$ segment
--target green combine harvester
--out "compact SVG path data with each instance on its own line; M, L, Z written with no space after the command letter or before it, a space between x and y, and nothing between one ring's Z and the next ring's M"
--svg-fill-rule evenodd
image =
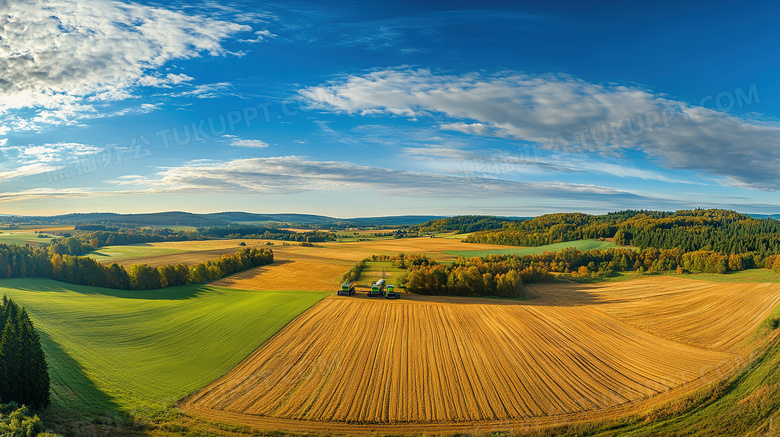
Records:
M380 278L376 283L372 284L371 288L368 293L368 297L385 297L385 280Z
M352 296L355 292L355 288L356 282L354 281L349 282L345 282L341 285L341 289L337 292L339 296Z
M390 299L400 299L400 292L396 291L394 285L387 285L387 290L384 297Z

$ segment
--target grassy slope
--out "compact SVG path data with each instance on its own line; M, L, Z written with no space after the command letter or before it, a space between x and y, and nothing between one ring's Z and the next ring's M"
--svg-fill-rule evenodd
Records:
M445 253L455 256L470 257L481 257L493 254L506 255L524 255L541 254L544 252L556 252L566 248L573 247L583 251L599 249L604 250L617 247L614 243L605 241L595 240L577 240L577 241L558 243L535 247L520 247L507 249L450 251Z
M125 411L142 417L162 411L176 400L210 382L225 373L295 317L328 294L319 292L257 292L193 285L153 291L122 291L78 286L40 279L8 279L0 281L0 294L6 294L27 308L40 331L52 375L53 403L46 413L56 418L120 414Z

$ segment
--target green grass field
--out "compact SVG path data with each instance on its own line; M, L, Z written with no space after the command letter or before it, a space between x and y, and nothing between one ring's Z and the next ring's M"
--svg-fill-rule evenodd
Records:
M399 279L406 274L406 270L396 268L392 266L392 262L388 261L378 261L374 262L368 262L366 267L361 274L358 280L358 284L362 286L370 286L370 284L375 282L383 277L382 274L384 271L384 278L387 284L397 285L399 283Z
M776 273L768 269L759 268L740 271L731 271L723 274L711 273L690 273L676 274L676 272L671 272L650 273L640 274L636 271L620 272L616 272L614 276L593 278L568 275L559 275L562 282L594 283L605 282L616 282L637 279L644 277L657 275L719 283L776 283L780 282L780 273Z
M45 238L38 238L39 234L31 231L17 230L2 230L0 233L0 243L9 244L24 245L28 243L32 245L48 244L52 239L51 237ZM44 235L50 235L52 234L44 233Z
M128 413L135 417L151 417L165 411L175 401L223 375L295 317L330 293L318 292L258 292L194 285L147 291L122 291L72 285L44 279L5 279L0 282L0 294L6 294L27 308L36 326L42 333L42 341L52 377L52 403L44 415L58 420L103 417L121 417Z
M435 234L436 239L437 238L443 238L450 239L463 240L467 238L469 236L473 234L473 233L474 232L470 233L448 232L447 233L443 233Z
M444 253L459 257L481 257L494 254L503 255L516 255L520 256L537 254L541 254L545 252L556 252L566 248L573 247L581 251L595 250L600 249L604 250L617 247L614 243L605 241L595 240L579 240L575 241L558 243L535 247L521 247L505 249L449 251Z
M766 282L775 283L780 282L780 274L774 272L768 269L758 268L760 269L751 269L742 271L728 272L723 274L711 273L694 273L677 275L672 272L664 273L668 276L676 276L691 279L713 282L727 283L750 282Z
M185 250L172 248L159 247L155 247L148 244L136 244L138 245L115 246L107 246L99 248L98 250L90 253L87 255L100 262L111 261L159 255L164 255L176 253L185 252Z

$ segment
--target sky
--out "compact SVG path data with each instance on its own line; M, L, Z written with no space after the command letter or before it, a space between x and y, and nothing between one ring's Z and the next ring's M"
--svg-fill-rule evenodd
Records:
M195 1L191 2L76 0L1 0L0 15L0 214L49 215L74 212L241 211L261 213L305 213L344 217L477 214L515 216L574 211L600 214L625 209L729 208L748 213L780 213L780 28L776 25L780 4L769 2L707 2L429 1Z

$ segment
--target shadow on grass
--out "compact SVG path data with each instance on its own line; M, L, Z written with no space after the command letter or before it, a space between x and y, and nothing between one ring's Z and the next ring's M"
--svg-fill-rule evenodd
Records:
M12 288L27 291L61 293L70 292L86 295L107 296L125 299L164 300L183 300L195 298L202 294L213 291L213 288L203 284L191 284L180 286L149 290L121 290L72 284L44 278L14 278L0 280L0 287Z
M86 427L115 428L122 428L126 426L126 416L112 398L99 389L86 374L83 367L74 359L55 341L47 333L39 331L42 345L47 358L51 380L51 404L40 415L45 424L59 434L68 435L78 434L78 430L84 431Z

